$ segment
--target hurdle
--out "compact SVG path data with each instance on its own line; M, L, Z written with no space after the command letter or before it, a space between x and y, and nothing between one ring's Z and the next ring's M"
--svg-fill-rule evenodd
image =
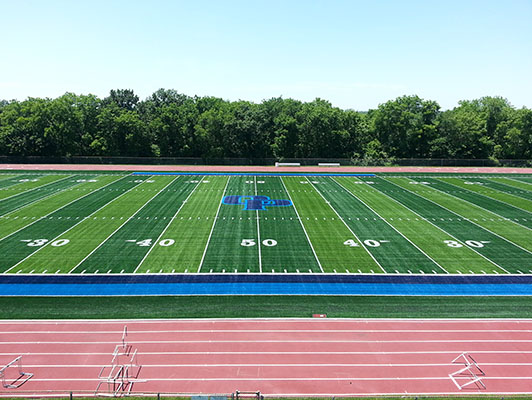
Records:
M19 387L27 381L32 377L34 373L24 372L22 366L22 355L20 355L0 369L0 377L2 381L3 388L15 389ZM18 369L18 375L15 379L10 382L6 382L6 371L9 367L17 365L16 366Z
M463 352L450 363L455 364L461 363L465 366L459 370L448 375L449 377L457 387L460 390L470 385L475 384L479 389L479 384L483 389L487 389L485 385L482 381L482 379L485 375L484 371L480 368L475 360L471 355L466 352ZM467 379L466 383L460 384L459 379Z

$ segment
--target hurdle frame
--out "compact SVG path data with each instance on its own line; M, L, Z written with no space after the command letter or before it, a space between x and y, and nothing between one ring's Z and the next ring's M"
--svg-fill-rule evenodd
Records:
M35 374L27 372L24 372L22 366L22 355L20 355L0 369L0 378L2 382L3 387L9 389L15 389L19 387L29 380ZM10 383L6 383L5 371L11 366L17 362L18 373L19 371L19 377ZM20 378L25 377L24 380Z

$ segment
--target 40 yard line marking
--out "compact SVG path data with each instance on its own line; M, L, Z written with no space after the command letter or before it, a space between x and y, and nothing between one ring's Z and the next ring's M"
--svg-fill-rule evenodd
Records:
M347 228L356 239L366 251L377 265L381 268L384 273L388 273L382 266L375 258L372 254L366 247L363 242L358 237L351 229L344 220L338 213L332 205L323 195L309 179L310 178L306 177L307 180L316 191L323 199L326 203L334 212Z
M11 236L28 227L41 220L46 218L52 214L68 206L77 201L82 199L87 196L97 192L105 188L110 185L119 181L121 179L116 179L101 187L82 196L73 200L41 217L38 218L34 221L29 224L24 226L13 232L1 238L0 237L0 241L1 241Z
M223 197L225 196L226 190L228 186L231 176L228 177L228 178L222 194L222 198L219 201L219 205L214 219L211 228L206 245L205 246L200 263L198 267L198 273L202 271L201 270L207 250L210 243L211 238L218 216L221 206Z
M68 232L81 223L92 216L99 211L116 200L128 193L135 188L137 188L140 184L136 184L128 190L120 195L114 198L87 216L82 219L77 223L72 226L54 238L38 248L38 249L31 253L27 256L5 271L3 273L5 274L41 250L46 247L51 243Z
M406 192L407 191L421 197L438 206L462 218L484 230L496 236L512 245L513 245L530 254L532 254L530 251L494 232L487 228L480 225L475 222L470 218L463 215L437 203L434 201L405 188ZM436 188L429 188L431 189L449 196L455 197L443 191ZM474 204L464 200L467 203L474 205Z
M70 274L77 268L88 258L96 251L109 239L137 214L156 197L160 194L172 183L180 177L177 177L165 186L140 207L137 211L128 218L117 228L108 236L100 243L85 257L75 266L68 272ZM135 187L139 188L147 182L145 181Z
M284 189L290 200L294 206L294 209L298 219L306 237L311 249L313 254L322 273L324 273L324 271L317 255L311 241L309 237L302 221L295 205L288 190L285 185L283 178L280 175L280 179Z
M183 202L160 234L157 239L142 259L132 273L136 273L137 271L146 259L151 252L156 246L156 245L160 240L180 211L187 202L188 200L200 185L205 177L206 176L202 176L202 177L191 192ZM175 180L171 182L171 183L175 181Z
M389 196L384 192L380 191L382 194L391 199L420 217L422 220L427 222L432 225L436 228L463 245L465 247L474 252L478 255L508 274L511 273L487 257L483 255L473 248L465 244L465 243L430 221L411 209L401 202ZM401 189L406 190L400 186L392 182L387 179L379 177L379 179L382 179L397 187ZM424 199L425 198L414 193L410 192L415 195Z
M344 189L355 198L376 214L378 216L385 222L395 231L399 234L417 249L441 269L446 273L449 274L449 272L431 257L404 235L391 224L387 221L367 204L357 196L348 189L346 188L339 182L335 178L331 179L338 184L338 185Z

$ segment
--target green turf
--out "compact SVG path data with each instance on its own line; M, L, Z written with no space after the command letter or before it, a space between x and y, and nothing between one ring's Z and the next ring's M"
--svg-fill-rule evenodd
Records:
M532 318L531 298L525 297L442 297L380 296L149 296L139 297L0 297L1 319L46 319L173 318L247 318L290 317L307 318L317 313L326 314L330 318Z
M12 191L0 201L0 249L0 272L19 273L48 273L195 272L334 273L532 273L532 201L522 196L532 184L523 182L524 177L473 175L460 176L438 175L388 175L384 178L269 176L138 176L114 174L11 172L0 177L0 192ZM273 200L261 210L246 210L243 204L222 204L222 199L227 195L248 196L266 196ZM292 201L292 205L276 207L275 199Z

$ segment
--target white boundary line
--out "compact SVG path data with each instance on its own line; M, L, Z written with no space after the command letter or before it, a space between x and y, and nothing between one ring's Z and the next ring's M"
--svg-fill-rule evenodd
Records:
M231 176L229 176L228 178L227 176L227 181L223 191L222 196L219 202L218 208L212 224L211 228L203 253L202 257L199 264L197 272L200 273L203 265L204 259L210 243L211 237L217 221L219 212L221 207L222 201L225 195Z
M417 194L417 193L405 188L401 187L405 190L411 193L415 194L444 209L448 211L486 231L496 236L512 245L513 245L530 254L532 254L532 252L526 249L504 237L494 232L487 228L482 226L475 222L470 218L448 208L432 200L421 194ZM451 197L454 197L459 200L471 204L472 206L476 206L474 204L458 198L438 189L431 187L427 187L428 191L433 190L442 193Z
M77 268L88 258L96 251L110 238L128 222L136 215L149 203L156 197L168 186L178 178L176 178L160 190L148 200L138 209L129 217L121 224L109 235L101 242L88 254L68 272L70 274ZM146 182L146 180L139 185L137 187L143 186Z
M445 181L440 178L432 178L445 183L451 185L457 188L486 198L490 200L498 202L508 207L514 208L532 215L532 212L526 210L514 205L479 192L477 192L468 188L457 185L457 184ZM507 217L505 217L492 211L485 209L488 211L505 219L505 220L513 222L522 226L524 226L514 221ZM506 194L506 193L498 191L492 188L487 188L494 192L497 192L501 194ZM483 207L476 205L476 206L484 209ZM530 229L526 225L525 228ZM482 187L485 189L487 187ZM454 197L458 196L453 195ZM463 199L461 200L468 201ZM474 185L469 185L472 186Z
M137 183L129 189L123 193L115 197L105 204L87 216L83 218L78 222L52 239L47 242L43 245L39 247L34 251L11 267L3 272L5 274L22 263L27 259L34 255L62 236L87 219L91 217L96 213L110 204L123 196L139 186L140 186L140 183Z
M258 210L256 210L257 230L257 235L258 239L257 240L258 252L259 272L262 273L262 262L261 249L262 245L260 231L260 219L259 215ZM253 176L254 182L254 188L255 196L257 196L258 195L257 188L256 176Z
M298 219L309 244L313 254L322 273L324 273L324 271L320 261L317 255L310 239L307 232L303 222L297 210L297 208L287 188L283 179L283 177L279 177L285 191L293 205L294 210Z
M431 222L429 219L422 216L408 207L403 203L391 197L383 191L379 190L382 193L387 197L392 199L396 202L420 217L424 221L428 222L436 228L463 245L463 246L472 251L509 275L511 273L505 269L497 264L493 261L480 253L473 248L467 245L463 242L440 227ZM397 187L406 191L404 188L384 178L379 178ZM408 191L410 193L421 198L425 199L425 198L416 194L412 192Z
M3 237L0 240L1 241L32 225L37 222L64 208L77 201L82 199L87 196L97 192L116 182L121 181L119 180L127 177L127 176L120 178L118 178L101 187L94 190L91 190L86 194L73 200L54 210L45 215L38 218L34 221Z
M137 271L157 244L166 231L188 200L196 190L201 184L205 176L203 176L200 180L182 203L178 209L174 214L170 220L159 235L155 242L150 247L148 251L142 259L132 273L136 273ZM179 178L183 176L177 176L171 183L175 182Z
M414 243L378 213L350 190L344 186L333 177L332 181L336 182L339 186L346 190L352 196L359 201L386 223L394 230L398 233L419 251L429 259L436 265L446 273L449 274L449 272L437 262Z
M363 249L367 252L376 264L380 267L382 271L386 274L389 273L382 266L375 258L372 253L368 250L364 244L352 230L338 213L332 205L316 187L309 179L310 178L306 177L307 180L318 194L322 197L325 202L334 212L337 216L347 228L360 244Z

